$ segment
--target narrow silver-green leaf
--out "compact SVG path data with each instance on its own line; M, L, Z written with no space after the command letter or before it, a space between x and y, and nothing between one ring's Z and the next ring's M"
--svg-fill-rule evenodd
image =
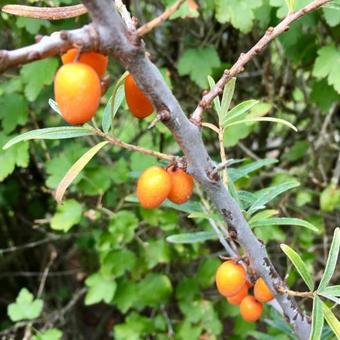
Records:
M295 0L286 0L287 5L289 12L293 12L294 10L295 4Z
M336 335L337 339L340 339L340 322L333 313L331 309L323 302L322 301L322 306L324 314L325 320L326 318L327 323L334 333Z
M76 161L68 171L64 177L59 184L56 190L55 197L55 198L59 204L62 200L64 195L67 189L74 180L78 175L84 168L93 157L109 142L105 141L96 145L89 150Z
M318 289L320 291L324 290L327 286L332 277L336 267L337 261L339 255L340 245L340 228L336 228L334 232L333 238L328 257L324 273L320 282Z
M268 202L269 202L279 195L289 190L298 186L299 186L299 182L291 180L270 188L269 188L263 192L248 210L248 214L250 215L260 209L263 209Z
M50 98L48 101L49 106L53 109L51 110L53 110L61 116L62 116L62 115L59 108L57 102Z
M81 137L95 134L93 128L83 127L75 127L65 126L63 127L47 128L34 130L27 132L15 137L7 142L3 147L3 149L7 149L12 146L20 142L29 140L38 139L63 139Z
M324 320L323 310L321 301L319 297L315 296L313 300L312 321L310 337L309 339L312 340L320 340L323 328Z
M269 226L278 225L282 225L299 226L304 227L311 230L315 232L319 231L317 227L306 221L296 218L292 218L278 217L276 218L269 218L257 220L253 222L250 222L250 225L253 227Z
M179 234L172 235L167 237L166 240L171 243L182 244L189 244L203 242L209 240L217 239L217 236L215 232L202 231L202 232L187 233Z
M104 132L107 133L109 130L113 125L113 121L117 112L123 101L125 93L124 92L124 81L127 76L129 73L127 70L119 79L115 85L112 92L112 95L109 100L105 108L103 117L102 122L102 127Z
M325 288L321 291L320 290L317 292L322 293L326 293L326 294L338 297L340 297L340 285L336 285L332 286L329 286Z
M216 96L213 101L215 111L217 112L218 116L220 116L221 109L221 105L219 97L220 96ZM208 80L210 88L211 89L215 86L215 82L213 78L210 76L208 76Z
M258 102L260 101L251 99L252 100L247 100L242 102L237 105L227 113L228 114L224 116L223 125L223 127L228 127L226 126L238 117L242 116L244 114L252 108L257 104L260 103Z
M220 126L224 122L225 118L228 114L228 112L230 107L231 101L233 97L235 90L236 78L233 78L229 80L229 81L225 86L223 92L222 100L221 105Z
M283 244L280 245L282 250L290 260L293 264L300 275L310 290L313 291L314 289L314 283L310 273L309 273L305 264L301 258L292 248L287 245Z
M241 178L245 177L250 173L255 171L265 166L271 165L272 164L277 163L277 159L264 159L256 161L247 164L243 166L236 168L228 168L228 173L229 177L231 177L233 181L236 181Z
M338 305L340 305L340 298L333 296L333 295L322 292L323 293L319 292L318 291L318 295L319 295L331 301L332 301Z
M236 125L241 124L247 123L264 122L272 122L285 125L297 132L298 131L296 127L294 125L287 121L286 120L272 117L255 117L251 118L248 118L240 120L233 122L228 123L224 125L225 128Z

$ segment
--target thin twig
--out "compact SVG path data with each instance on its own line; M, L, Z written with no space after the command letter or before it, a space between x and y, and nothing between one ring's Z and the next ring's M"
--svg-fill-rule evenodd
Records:
M291 296L305 298L313 298L314 296L314 292L300 292L287 289L283 288L284 287L279 287L277 290L280 292Z
M289 25L304 15L315 10L331 0L315 0L298 11L289 13L276 27L269 27L263 37L247 52L241 54L236 62L229 70L225 70L223 75L211 90L203 96L199 104L191 116L192 121L200 122L202 114L206 108L210 106L212 102L222 91L227 82L232 78L244 71L244 66L267 46L275 38L289 29Z
M159 16L155 18L149 22L140 27L137 31L138 36L142 36L149 32L169 18L172 14L176 12L184 2L186 0L178 0L176 3L167 9Z
M121 147L130 151L134 151L137 152L157 158L163 160L171 162L176 160L177 157L152 150L131 144L126 143L116 138L110 136L98 129L95 129L95 134L103 138L111 144L114 145Z

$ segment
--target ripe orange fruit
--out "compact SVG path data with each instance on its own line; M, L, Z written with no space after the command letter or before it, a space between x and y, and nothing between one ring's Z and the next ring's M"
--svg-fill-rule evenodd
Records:
M252 296L248 295L242 301L240 305L240 313L242 317L245 321L252 322L254 322L258 320L261 316L263 309L263 305L259 302Z
M245 284L246 280L246 273L244 269L241 265L237 264L233 261L226 261L219 266L217 270L215 279L217 288L220 294L227 297L233 296L239 292Z
M192 194L193 190L194 180L193 182L193 177L181 169L177 168L177 169L170 168L167 170L171 178L172 182L172 186L169 194L168 199L174 203L178 204L182 204L189 200Z
M171 189L172 182L170 176L167 171L162 168L158 166L152 166L144 171L138 180L137 187L137 196L142 207L147 208L158 208L167 197Z
M95 52L90 52L85 52L81 53L78 62L86 64L92 67L97 73L100 79L103 76L106 70L108 63L108 57L102 54ZM64 54L61 57L63 64L71 63L75 62L76 56L77 58L78 50L75 48L71 48Z
M260 277L256 282L254 286L254 295L256 299L260 302L265 303L273 299L273 295L272 293L266 284L264 280Z
M125 89L125 96L128 107L132 114L136 117L142 119L150 115L153 111L153 107L150 101L140 89L130 73L125 79L124 85Z
M238 293L232 296L228 297L227 296L227 301L231 304L235 305L239 305L242 301L248 294L248 289L246 284L245 284Z
M101 88L99 79L97 73L88 65L80 63L69 63L61 67L56 74L54 82L54 88L55 98L63 117L69 124L76 125L83 124L91 119L95 114L99 105L101 94Z

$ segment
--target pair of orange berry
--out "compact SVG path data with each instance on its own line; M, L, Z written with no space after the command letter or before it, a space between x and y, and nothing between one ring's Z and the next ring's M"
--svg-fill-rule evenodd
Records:
M227 261L221 264L217 270L215 279L217 288L220 294L227 298L227 301L231 304L240 305L240 314L245 321L251 322L255 322L261 317L263 309L263 304L273 299L273 295L261 277L256 282L253 289L254 296L248 294L248 290L253 286L247 280L247 275L243 266L231 260L232 261Z
M137 187L137 196L140 203L143 208L147 208L149 209L158 207L167 199L177 204L182 204L189 200L193 191L194 182L192 176L188 174L183 170L178 168L170 167L166 170L159 166L152 166L144 171L138 180Z
M106 70L108 62L108 57L96 52L86 52L80 53L76 48L72 48L62 55L63 66L58 71L55 77L54 86L55 98L63 118L70 124L75 125L81 125L90 120L95 114L99 106L101 95L101 87L100 80L103 76ZM75 59L79 56L78 60Z

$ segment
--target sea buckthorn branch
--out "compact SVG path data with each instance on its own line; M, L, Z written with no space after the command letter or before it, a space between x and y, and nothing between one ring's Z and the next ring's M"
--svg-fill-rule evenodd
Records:
M104 133L104 132L99 129L94 129L95 134L109 142L109 144L115 145L128 150L131 151L137 152L163 160L170 162L175 162L179 161L179 157L159 152L142 147L124 142L119 139L116 138Z
M98 41L93 35L93 30L91 30L91 24L80 29L67 31L56 32L49 36L44 36L35 44L14 50L10 51L6 50L0 50L0 74L9 68L56 55L64 51L73 46L81 46L82 50L99 50ZM56 20L74 17L84 14L88 12L85 6L81 5L58 7L41 7L17 5L7 5L2 8L2 11L14 15L40 19ZM178 0L176 3L167 9L159 16L140 27L137 31L138 36L142 36L155 28L170 17L184 2L184 0ZM125 23L130 29L134 29L135 25L128 12L121 0L116 0L116 4L118 4ZM109 51L105 50L105 46L100 46L100 51L109 54Z
M317 9L331 0L313 0L311 3L297 11L288 13L288 14L279 24L274 27L269 27L266 32L258 42L247 52L241 54L235 64L229 69L225 70L223 75L211 90L204 94L199 104L191 116L192 122L200 123L202 114L211 104L214 99L215 98L222 93L224 87L230 79L236 76L243 71L246 64L258 54L273 40L281 34L287 31L292 23L304 15Z
M276 287L282 287L288 289L276 271L268 256L265 245L256 238L245 219L239 206L231 196L219 178L212 179L208 176L214 168L214 163L209 156L202 140L200 127L188 119L174 96L165 83L158 69L147 57L137 34L133 32L129 32L119 16L117 10L109 11L110 0L82 1L88 9L97 29L101 46L106 46L121 63L132 75L140 88L149 97L158 113L166 109L170 114L170 118L164 123L170 130L184 153L187 164L187 171L193 175L195 179L201 186L225 221L230 235L242 246L249 257L251 265L263 279L275 296L282 309L287 321L291 323L298 338L305 340L309 338L310 330L310 319L300 311L294 298L285 293L278 291ZM312 3L311 8L316 8L327 1L316 0ZM308 6L305 12L311 11Z

